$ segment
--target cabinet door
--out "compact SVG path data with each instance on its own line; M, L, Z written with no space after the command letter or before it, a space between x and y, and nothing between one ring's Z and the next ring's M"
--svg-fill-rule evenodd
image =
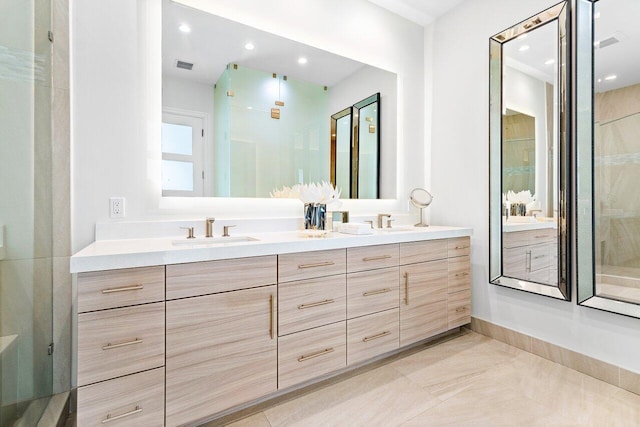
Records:
M447 330L447 305L448 283L448 260L441 260L402 266L400 270L400 347L431 337Z
M276 285L167 302L166 373L166 426L180 425L202 419L231 407L260 397L277 390L277 344L275 327L276 305Z

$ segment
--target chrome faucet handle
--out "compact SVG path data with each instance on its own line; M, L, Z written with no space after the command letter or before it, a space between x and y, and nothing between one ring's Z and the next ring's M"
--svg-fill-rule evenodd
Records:
M180 229L183 229L188 230L187 239L191 239L195 238L194 233L194 227L180 227Z
M375 221L371 220L367 220L363 222L366 223L370 224L371 229L373 229L374 228L373 223Z
M229 228L235 227L237 225L226 225L224 226L223 227L223 233L222 237L230 237L229 232Z
M390 217L387 221L387 225L386 228L392 228L392 224L391 226L392 221L395 221L395 219L390 219Z
M213 237L213 225L215 221L215 218L211 217L207 217L205 220L205 237L209 238Z

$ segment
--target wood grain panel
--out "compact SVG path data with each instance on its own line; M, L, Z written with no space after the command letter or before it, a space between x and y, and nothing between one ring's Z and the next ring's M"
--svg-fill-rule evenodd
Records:
M470 237L461 237L455 238L447 239L448 251L448 257L470 256Z
M447 330L447 305L448 283L448 259L402 266L400 270L400 343L403 346L425 339Z
M148 369L164 366L165 322L165 302L80 314L78 318L78 382L81 386Z
M470 323L471 319L471 290L465 290L459 292L448 294L448 329L451 329Z
M346 367L346 321L336 323L278 338L278 388L283 389L342 368Z
M529 240L529 244L552 243L557 242L557 230L550 228L548 229L532 230L525 232L527 235Z
M332 323L346 319L346 276L342 275L332 276L280 284L278 288L278 320L279 324L278 331L280 336Z
M531 252L530 271L534 271L549 267L551 263L550 245L546 244L530 245L529 249Z
M166 421L168 426L187 424L210 416L228 408L263 396L277 389L277 346L276 331L271 329L276 320L271 316L277 313L276 285L172 301L167 302Z
M164 426L164 367L78 388L77 393L77 426L143 426L147 427ZM102 422L109 418L114 419L106 423Z
M400 258L400 264L403 265L430 261L447 258L448 246L447 239L440 239L436 240L424 241L405 243L401 243L399 248Z
M167 299L174 299L230 291L275 284L277 280L277 255L223 260L171 265L167 265Z
M347 318L349 319L398 307L399 301L399 267L385 268L387 269L351 273L347 275Z
M347 364L350 365L357 363L399 348L399 308L361 317L347 321Z
M503 246L505 248L514 248L524 246L529 244L529 234L525 231L518 232L506 232L502 234Z
M461 256L463 257L449 258L448 261L448 292L451 293L460 291L470 289L471 283L470 258L469 256Z
M146 267L82 273L77 275L78 300L78 313L133 305L160 301L164 300L165 266Z
M346 271L346 249L339 249L335 250L318 251L278 255L278 283L301 280L339 274L344 274Z
M527 279L527 259L528 255L526 246L522 247L506 248L503 252L503 275L509 277L525 280Z
M347 272L349 273L375 269L397 266L399 262L399 244L384 245L352 248L347 248Z

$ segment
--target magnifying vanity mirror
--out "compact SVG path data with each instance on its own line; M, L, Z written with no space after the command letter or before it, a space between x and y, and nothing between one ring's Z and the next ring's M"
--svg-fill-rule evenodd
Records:
M577 26L579 33L577 40L577 148L577 251L578 301L581 305L640 318L640 199L637 186L640 181L640 65L637 48L640 43L640 28L636 22L640 12L640 3L636 0L578 0L577 5Z
M162 51L163 73L162 195L169 196L268 198L275 189L302 183L330 181L342 190L341 198L392 199L396 197L397 76L393 73L168 0L163 0L163 30ZM332 144L337 135L337 147Z
M431 193L424 189L420 188L416 188L411 191L410 196L410 200L412 204L416 207L420 209L420 222L414 225L417 227L428 227L428 224L425 223L424 220L423 210L431 204L433 200Z
M568 105L567 74L568 70L567 39L568 30L567 2L562 2L490 38L490 281L494 284L565 300L569 299L567 255L567 194L569 189L568 172Z

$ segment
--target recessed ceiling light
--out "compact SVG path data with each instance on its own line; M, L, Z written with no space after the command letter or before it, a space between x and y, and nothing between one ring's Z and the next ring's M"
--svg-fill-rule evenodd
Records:
M526 51L530 49L530 46L528 45L524 45L519 48L519 51Z
M599 19L600 17L600 12L596 12L594 15L594 19Z
M299 57L297 62L302 65L307 63L308 62L307 58L303 57Z
M192 32L191 31L191 28L186 24L181 24L178 28L181 32L188 33Z
M610 76L606 76L604 79L608 81L615 80L617 77L617 75L608 75Z
M249 42L245 44L244 48L247 50L252 50L256 47L255 46L253 43Z
M555 59L549 59L543 64L547 65L551 65L555 63Z
M523 34L517 37L518 40L525 39L527 36L526 32L525 34Z

